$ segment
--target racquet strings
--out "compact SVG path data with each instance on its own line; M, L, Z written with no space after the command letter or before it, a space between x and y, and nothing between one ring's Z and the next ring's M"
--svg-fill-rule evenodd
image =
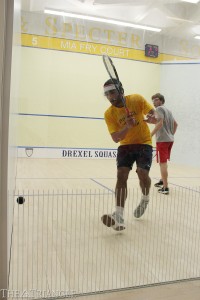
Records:
M104 63L109 74L112 79L114 79L118 80L118 77L117 77L115 72L117 71L114 69L114 66L111 59L107 56L105 54L104 59Z
M116 88L118 92L121 96L121 98L122 101L126 111L127 115L129 115L129 111L127 107L126 108L126 103L124 98L123 95L121 95L120 87L120 83L118 75L115 67L111 59L108 55L103 55L103 61L107 71Z
M104 55L103 58L104 64L110 77L113 82L113 83L118 91L119 93L119 78L118 76L115 68L110 57L106 55ZM115 81L116 79L116 83Z

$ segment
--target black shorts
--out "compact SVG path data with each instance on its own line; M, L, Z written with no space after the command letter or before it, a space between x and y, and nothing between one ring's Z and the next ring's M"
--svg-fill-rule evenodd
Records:
M137 167L148 170L150 170L150 169L152 162L152 156L153 150L152 146L144 144L134 144L130 145L125 145L119 146L117 154L117 168L122 167L127 167L131 169L132 169L134 162L136 162Z

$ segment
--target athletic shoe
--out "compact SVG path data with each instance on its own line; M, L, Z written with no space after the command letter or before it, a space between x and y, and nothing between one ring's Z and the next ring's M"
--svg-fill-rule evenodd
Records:
M155 184L154 185L155 187L159 187L163 186L163 181L161 180Z
M163 194L168 195L169 193L169 188L165 188L163 187L160 189L158 189L158 192Z
M102 223L108 227L112 227L113 229L117 231L121 231L125 229L124 221L123 217L119 214L118 215L115 211L112 215L110 214L106 214L101 217L101 221L104 222Z
M141 200L140 204L138 206L135 210L134 212L134 216L137 218L140 218L144 213L148 205L149 201L150 200Z

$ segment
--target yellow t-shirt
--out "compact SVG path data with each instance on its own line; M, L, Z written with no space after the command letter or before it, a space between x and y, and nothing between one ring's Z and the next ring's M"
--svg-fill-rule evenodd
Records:
M150 131L147 123L143 121L144 119L144 115L148 114L150 110L154 107L148 103L141 95L137 94L132 94L134 95L129 95L125 97L126 101L126 105L129 110L131 115L136 119L136 125L130 128L124 139L120 141L120 145L139 144L145 144L152 145L152 141ZM104 117L110 134L117 132L123 129L126 124L125 120L126 114L124 107L118 108L114 106L110 106L105 112Z

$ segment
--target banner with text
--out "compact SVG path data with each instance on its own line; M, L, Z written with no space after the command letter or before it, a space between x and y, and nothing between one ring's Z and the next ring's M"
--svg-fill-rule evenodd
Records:
M143 60L148 60L151 62L167 61L169 60L180 59L182 60L200 58L200 46L198 40L190 41L186 39L173 38L159 33L152 35L152 32L139 29L132 29L125 27L120 27L110 24L102 24L100 25L95 22L89 22L76 19L33 12L22 12L21 21L22 45L27 46L59 50L93 54L102 54L107 53L108 55L117 56L121 58L138 59L137 55L140 54L139 59L141 59L141 52ZM145 44L151 44L159 46L159 60L145 57L144 52ZM100 49L104 44L111 48L108 53ZM65 46L62 48L61 43L66 40ZM128 55L129 51L134 53L135 57L129 53L130 57ZM47 38L45 39L41 40L43 36ZM117 50L115 54L115 46Z
M74 159L116 159L117 155L117 149L105 149L83 148L52 148L22 147L18 147L18 157L21 158L53 158Z

